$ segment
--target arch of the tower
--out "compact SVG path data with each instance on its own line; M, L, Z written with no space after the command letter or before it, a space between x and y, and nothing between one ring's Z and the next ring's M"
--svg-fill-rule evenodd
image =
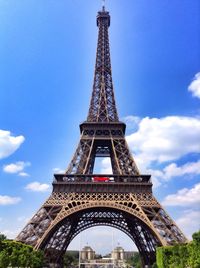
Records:
M45 251L46 256L50 263L54 263L58 264L62 262L62 257L71 241L81 232L89 228L96 226L110 226L116 228L120 230L130 237L137 247L142 259L143 264L148 265L152 264L155 260L155 251L156 247L161 245L161 242L153 230L142 220L138 217L121 209L108 207L91 207L79 210L63 218L54 225L43 237L38 247L39 248Z

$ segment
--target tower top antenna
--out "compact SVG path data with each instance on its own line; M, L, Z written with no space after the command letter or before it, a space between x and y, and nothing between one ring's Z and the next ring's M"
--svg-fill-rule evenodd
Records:
M105 0L102 0L102 10L105 11Z

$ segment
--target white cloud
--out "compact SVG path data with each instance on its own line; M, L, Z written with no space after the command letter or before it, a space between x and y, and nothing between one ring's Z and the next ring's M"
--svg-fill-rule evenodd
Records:
M23 222L25 224L29 222L30 218L23 216L21 216L17 218L18 223L19 222Z
M160 178L162 176L162 172L160 170L148 169L144 169L146 170L141 173L146 174L147 174L151 175L151 179L153 184L153 187L154 189L160 186L161 185Z
M147 167L154 161L161 163L167 161L175 160L189 153L200 153L200 119L192 117L169 116L162 118L150 118L148 117L144 118L140 121L138 131L132 134L127 136L127 141L131 149L135 154L136 161L139 165Z
M58 168L53 168L53 172L57 174L64 174L66 171L62 169Z
M185 207L190 206L196 206L194 205L200 206L200 183L199 183L195 185L194 186L194 187L190 189L186 188L180 190L179 189L177 193L166 196L163 202L161 203L165 206L181 206Z
M110 158L108 157L104 157L106 158L103 158L101 162L100 173L103 174L112 174L112 170Z
M24 177L29 177L30 175L28 173L24 172L21 172L17 175Z
M29 183L25 188L25 189L36 192L44 192L49 190L50 188L51 187L47 184L43 184L38 182L31 182L33 183Z
M0 205L9 205L16 204L21 201L21 198L19 197L13 197L5 195L0 195Z
M187 175L193 174L191 175L196 175L200 174L200 160L196 162L190 162L178 167L176 163L172 163L164 168L163 178L167 180L173 178L171 177L175 177Z
M147 174L151 174L152 176L153 187L156 188L161 185L161 180L169 180L173 177L188 175L193 175L200 174L200 161L192 163L187 163L184 165L178 167L176 163L171 163L161 170L152 168L154 162L160 163L162 162L179 159L183 156L193 152L200 153L200 119L192 117L168 116L170 117L158 118L148 118L148 117L138 120L138 130L134 133L126 137L136 163L141 173Z
M129 115L127 116L122 118L122 121L126 123L127 128L131 130L135 130L138 126L138 125L141 120L141 118L137 116Z
M176 220L177 225L178 225L185 235L190 239L192 239L192 234L197 231L200 230L200 211L192 210L187 210L183 212L181 217L177 219ZM192 225L191 223L192 220Z
M20 146L24 141L25 140L24 136L20 135L21 136L13 136L10 131L0 130L0 159L7 157L15 152Z
M143 168L142 172L145 174L151 174L152 176L153 184L155 184L154 187L155 188L161 185L161 180L165 181L169 181L170 180L174 177L178 177L187 175L188 176L194 176L200 174L200 160L196 162L190 162L185 164L181 166L177 166L177 164L176 163L172 163L168 165L162 170L151 169L143 167Z
M25 167L30 166L30 163L29 162L17 161L19 162L9 164L4 166L3 169L4 172L9 173L15 173L21 172L20 176L24 176L24 172L22 172L20 171L23 171Z
M193 96L199 98L200 98L200 72L196 74L193 80L190 85L189 84L188 90L191 91Z
M6 229L1 232L1 233L5 235L8 239L14 239L18 234L20 230L21 229L17 229L13 231L14 230L10 230Z

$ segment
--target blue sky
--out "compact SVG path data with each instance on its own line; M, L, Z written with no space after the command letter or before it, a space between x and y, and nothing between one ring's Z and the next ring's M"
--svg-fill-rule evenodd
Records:
M13 238L42 204L51 193L51 184L55 168L62 170L66 168L77 145L79 138L79 123L85 120L87 115L93 80L97 38L96 15L101 6L101 1L97 0L40 0L18 1L8 0L0 2L0 155L0 231ZM200 0L149 1L141 0L110 0L105 4L111 15L110 40L112 68L116 100L120 118L127 123L127 141L141 171L153 174L154 194L189 238L194 230L200 229L200 185L199 181L200 167L199 157L200 149L200 73ZM88 242L97 250L107 249L109 228L91 229L92 237ZM133 246L130 240L115 230L115 240L129 250ZM83 245L89 239L86 231L82 238ZM98 246L93 242L98 240L104 233L104 238ZM109 169L105 160L102 164L102 169ZM78 237L71 246L77 247Z

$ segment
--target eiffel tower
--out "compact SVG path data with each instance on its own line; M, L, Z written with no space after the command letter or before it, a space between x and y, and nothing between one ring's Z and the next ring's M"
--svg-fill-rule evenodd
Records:
M109 42L108 29L110 25L110 16L104 5L97 15L97 25L99 29L93 88L87 120L80 124L80 141L65 174L54 174L53 190L51 195L16 238L16 240L33 246L44 251L49 267L63 267L62 257L71 241L81 232L88 228L101 225L114 227L122 231L130 237L137 247L141 257L143 267L150 267L155 261L155 251L157 246L165 246L188 241L184 235L153 195L152 188L151 175L141 175L131 154L125 139L125 124L119 120L115 101L112 78ZM112 175L104 174L93 174L95 159L98 157L110 157L112 169Z

